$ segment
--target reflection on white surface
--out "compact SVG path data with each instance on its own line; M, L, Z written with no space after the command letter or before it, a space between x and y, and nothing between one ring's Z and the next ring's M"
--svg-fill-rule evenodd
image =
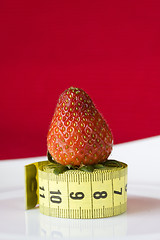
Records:
M119 236L119 237L126 236L127 232L127 217L126 213L121 215L109 218L103 219L81 219L83 220L75 219L69 219L55 218L48 216L43 215L36 210L30 210L25 212L26 228L26 233L28 236L39 235L42 237L47 237L50 239L81 239L85 238L86 239L103 239L108 237L111 238Z

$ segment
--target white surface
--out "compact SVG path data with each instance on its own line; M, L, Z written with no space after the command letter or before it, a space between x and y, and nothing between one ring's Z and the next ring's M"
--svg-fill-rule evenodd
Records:
M104 219L85 220L61 219L45 216L39 213L39 209L35 209L27 211L24 210L24 165L38 161L46 160L46 157L4 161L0 161L0 240L17 239L15 240L24 239L52 239L56 240L75 239L82 240L119 239L144 239L149 240L160 239L160 176L159 172L160 166L160 136L122 144L120 144L115 146L110 159L114 159L125 162L129 165L128 182L128 208L127 212L121 215Z

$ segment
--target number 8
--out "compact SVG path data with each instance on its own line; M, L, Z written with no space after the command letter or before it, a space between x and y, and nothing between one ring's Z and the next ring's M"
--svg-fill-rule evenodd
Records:
M106 198L107 196L107 192L105 191L101 191L103 192L96 191L98 192L94 192L93 196L95 199Z

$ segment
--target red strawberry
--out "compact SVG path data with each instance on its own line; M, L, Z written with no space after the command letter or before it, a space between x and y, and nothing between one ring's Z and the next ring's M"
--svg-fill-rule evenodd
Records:
M110 130L107 124L101 115L97 110L94 105L90 97L82 90L78 88L71 87L63 92L60 97L51 123L47 138L47 144L48 150L51 155L55 161L63 165L67 165L70 164L74 166L80 166L81 164L88 165L104 162L107 159L111 152L113 143L113 138Z

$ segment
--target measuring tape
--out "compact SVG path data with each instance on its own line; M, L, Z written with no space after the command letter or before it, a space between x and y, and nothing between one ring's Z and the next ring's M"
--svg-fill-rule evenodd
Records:
M127 165L121 162L121 167L111 167L107 169L96 169L92 172L85 172L78 170L69 170L61 174L57 175L54 174L49 161L42 161L25 166L26 205L26 209L32 209L39 204L40 212L43 214L55 217L66 218L84 219L101 218L112 217L110 216L118 215L126 211L127 207Z

